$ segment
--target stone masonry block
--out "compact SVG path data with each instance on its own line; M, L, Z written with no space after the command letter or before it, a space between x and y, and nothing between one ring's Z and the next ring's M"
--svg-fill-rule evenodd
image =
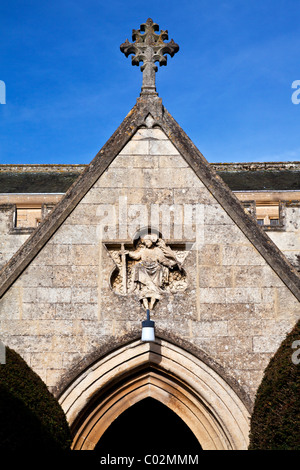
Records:
M73 286L78 287L86 286L89 287L97 287L98 283L98 279L99 267L97 266L73 266L72 271L72 278Z
M225 245L237 243L242 242L244 238L242 233L238 227L234 225L204 225L204 240L210 242L208 243L213 243Z
M266 265L265 261L259 254L255 248L252 245L244 243L236 244L229 244L223 245L222 250L222 263L225 265Z
M91 266L95 265L98 266L99 262L99 245L90 245L86 244L81 245L73 245L70 251L70 262L65 264L70 264L73 266ZM99 244L102 242L99 240Z
M147 140L130 140L121 151L119 155L149 155L149 141Z
M153 140L149 142L149 151L150 155L180 155L176 148L171 142L167 140L163 141L157 141Z
M37 302L60 303L70 303L71 299L71 288L69 287L64 288L62 287L49 288L43 287L38 287L36 290L36 300Z
M216 202L215 198L212 195L204 186L199 179L199 183L197 187L174 188L174 203L187 204L215 204Z
M88 287L73 287L72 290L72 303L78 304L79 303L89 304L90 303L97 302L98 300L98 294L97 289L93 289Z
M241 288L226 288L226 303L260 303L262 298L261 291L261 289L256 287L245 287Z
M45 246L44 247L33 260L31 264L32 266L37 265L44 265L51 266L53 262L53 246L52 241Z
M238 337L242 337L246 336L251 338L256 335L259 335L263 332L268 328L268 320L260 318L255 318L251 316L244 316L244 318L238 318L233 320L235 321L228 322L228 335L233 338Z
M229 336L219 337L217 341L217 350L221 353L227 352L235 354L242 354L252 349L252 338L247 336L242 336L240 337L238 336L235 337L227 335Z
M192 187L199 188L202 184L190 168L161 168L152 170L148 169L144 169L145 185L154 188L173 188ZM194 199L193 204L197 203Z
M28 287L39 287L37 286L46 287L51 287L53 283L53 266L38 266L30 265L22 277L22 283Z
M110 169L122 168L124 173L125 169L131 168L158 168L159 164L159 157L151 155L133 155L135 156L127 155L118 155L115 159L110 166Z
M75 208L74 210L66 220L64 225L96 225L98 221L97 220L97 216L98 204L83 204L85 205L80 205Z
M285 335L280 336L276 335L272 336L269 335L265 336L255 336L253 339L253 351L257 353L275 353L278 348L285 337ZM292 355L292 351L291 351L291 357Z
M142 168L129 168L125 172L123 168L110 168L105 172L99 180L95 183L95 187L108 188L141 188L145 187L144 173Z
M199 286L202 287L233 287L233 278L232 267L226 266L202 266L200 270L199 279Z
M56 288L63 287L70 287L73 285L72 268L71 266L57 266L53 268L53 287L58 287Z
M132 138L133 141L138 140L168 140L168 138L164 132L161 129L155 128L150 129L142 128L138 130L137 131Z
M194 337L206 337L227 336L228 332L228 324L226 320L222 320L224 321L206 321L194 322L192 326L192 332Z
M87 225L62 225L55 234L53 238L53 243L60 245L86 244L91 245L99 240L99 233L97 230L97 226Z
M179 155L160 155L159 157L158 164L160 168L175 168L173 167L180 168L188 168L188 165L186 161ZM156 157L152 155L151 158L152 158Z
M54 363L57 368L62 368L62 362L63 354L59 353L51 352L46 352L41 358L40 355L41 354L31 353L30 358L30 363L31 367L35 369L40 367L45 368L52 368Z
M55 318L56 314L56 304L51 304L47 302L39 302L38 304L36 303L23 303L22 312L22 318L25 320L30 319L34 320L43 319L51 319Z
M264 273L263 269L266 267L258 266L248 266L232 266L233 278L233 287L239 288L246 287L256 287L264 285Z
M20 287L12 287L5 296L0 299L0 318L3 319L3 312L5 312L5 318L14 319L19 319L22 313L22 305L21 305L23 298L23 289ZM0 334L1 336L1 329Z
M200 248L199 252L198 257L200 267L202 266L221 265L222 263L222 255L223 249L222 245L216 244L205 244Z
M231 225L231 227L234 223L227 213L221 208L219 204L213 204L207 205L207 203L204 207L204 223L207 225Z
M213 303L222 304L225 300L226 293L226 289L224 288L216 287L218 288L209 287L207 288L200 288L199 291L199 299L200 303Z

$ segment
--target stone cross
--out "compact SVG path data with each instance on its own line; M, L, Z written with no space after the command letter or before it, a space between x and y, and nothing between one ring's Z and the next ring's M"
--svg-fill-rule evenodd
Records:
M146 22L141 25L139 30L133 30L132 39L134 42L130 43L127 38L120 48L127 58L130 54L134 54L132 58L132 65L139 65L140 62L144 62L140 69L143 73L143 81L141 95L157 95L155 83L155 74L159 68L155 64L155 62L159 62L160 66L167 65L167 56L164 54L169 54L172 58L177 51L178 53L179 47L173 40L167 43L163 42L168 39L168 31L161 31L159 35L155 32L159 30L159 25L153 22L153 21L150 17Z

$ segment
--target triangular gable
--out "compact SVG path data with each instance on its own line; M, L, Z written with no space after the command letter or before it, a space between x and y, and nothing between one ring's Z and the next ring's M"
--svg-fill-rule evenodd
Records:
M296 270L291 266L278 248L257 224L249 214L245 213L244 208L232 192L207 161L174 119L162 105L160 98L141 97L119 127L107 142L49 215L5 266L0 273L0 298L30 263L107 168L141 126L148 127L159 126L167 136L196 174L211 193L265 260L277 274L299 301L300 299L300 278Z

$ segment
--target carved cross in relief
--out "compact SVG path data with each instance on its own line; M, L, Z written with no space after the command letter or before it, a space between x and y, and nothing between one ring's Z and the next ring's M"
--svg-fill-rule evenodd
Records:
M132 37L133 43L129 43L128 38L120 47L121 52L123 52L127 58L131 54L135 54L132 58L132 65L139 65L140 62L144 62L141 68L143 75L142 95L148 94L157 95L155 83L155 74L159 68L155 64L155 62L159 62L160 66L167 65L167 56L164 54L168 54L172 57L178 52L179 46L172 40L168 43L163 42L168 39L168 31L161 31L159 35L155 32L159 30L159 25L153 22L153 21L150 17L145 23L141 25L139 30L133 30Z

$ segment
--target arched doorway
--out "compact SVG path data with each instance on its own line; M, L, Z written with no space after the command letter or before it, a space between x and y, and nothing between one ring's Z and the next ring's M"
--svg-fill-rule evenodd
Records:
M74 437L72 448L76 450L93 450L106 431L121 414L137 403L148 397L155 399L167 407L181 418L195 436L203 450L247 449L249 429L249 412L241 398L231 386L211 365L184 349L163 339L157 339L155 343L144 343L139 340L132 341L110 352L81 372L62 394L59 401L65 412Z
M142 459L145 456L149 454L176 455L197 454L202 449L197 439L190 429L178 415L160 402L149 397L142 400L125 410L108 428L99 441L94 450L101 455L107 455L122 456L127 455Z

